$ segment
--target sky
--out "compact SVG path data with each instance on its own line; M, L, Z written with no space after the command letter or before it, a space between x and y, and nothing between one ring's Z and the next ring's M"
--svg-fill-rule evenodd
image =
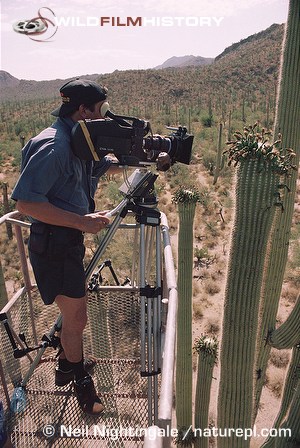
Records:
M206 57L215 57L230 45L267 28L274 23L283 23L287 20L288 0L71 0L67 2L59 0L1 0L1 69L20 79L42 80L61 79L95 73L102 74L120 70L153 68L173 56L192 55ZM31 20L40 16L39 23L40 31L43 26L45 33L34 35L26 35L17 31L19 21Z

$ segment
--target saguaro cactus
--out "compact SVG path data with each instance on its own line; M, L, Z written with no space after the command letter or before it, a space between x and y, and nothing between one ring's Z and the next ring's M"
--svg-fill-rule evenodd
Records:
M209 418L209 407L213 368L217 361L218 351L218 343L215 337L202 336L194 343L194 349L198 354L198 364L197 379L195 403L195 429L194 433L195 437L194 446L196 448L208 448L209 444L209 438L204 432L209 426L208 416Z
M235 141L230 142L229 160L237 165L235 216L233 229L229 264L226 289L221 352L220 358L221 364L221 375L218 402L218 425L219 429L230 428L251 428L253 393L253 371L260 296L267 245L275 211L274 203L281 205L278 195L279 176L287 173L290 165L293 153L285 157L276 149L277 141L272 146L268 141L268 134L263 131L259 135L254 126L244 130L244 134L237 132ZM218 448L248 447L251 441L241 438L223 437L218 440Z
M193 259L193 226L196 204L200 199L200 194L195 190L180 188L175 194L172 201L178 204L179 220L178 247L178 280L177 278L178 296L177 341L176 364L176 408L177 424L178 428L189 428L192 423L192 281Z
M270 256L266 269L265 279L261 295L262 299L260 328L257 340L257 350L256 371L260 373L257 377L255 395L255 409L253 417L255 418L258 408L262 389L265 379L265 375L271 347L265 343L269 333L274 330L276 323L276 318L280 296L288 254L291 227L296 189L297 171L293 171L285 183L290 193L283 196L282 201L283 213L277 214L272 233L269 250ZM285 34L281 67L274 132L275 136L279 131L282 135L282 148L293 148L295 155L295 166L298 167L300 154L300 105L300 68L299 59L300 37L300 0L290 0L288 17Z

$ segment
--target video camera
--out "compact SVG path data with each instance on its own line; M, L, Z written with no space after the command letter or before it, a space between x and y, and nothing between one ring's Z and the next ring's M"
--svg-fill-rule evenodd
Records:
M169 136L165 137L152 134L150 123L141 119L120 115L116 115L109 111L105 114L110 118L80 121L75 124L72 130L71 142L73 151L76 156L83 160L100 160L107 154L113 153L121 165L136 166L143 166L155 162L161 153L166 153L170 156L171 163L180 162L186 164L190 163L193 140L193 135L188 134L186 128L179 126L178 128L166 127L172 131Z

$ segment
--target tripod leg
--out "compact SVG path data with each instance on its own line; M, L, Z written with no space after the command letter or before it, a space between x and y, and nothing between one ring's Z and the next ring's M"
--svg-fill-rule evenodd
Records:
M104 252L111 240L118 228L123 218L122 212L117 216L116 216L108 231L106 233L95 253L92 259L86 269L86 278L88 279L96 267L100 258L103 254ZM123 200L124 204L123 210L124 209L126 209L127 200Z
M154 249L154 245L155 227L150 226L152 227L147 227L146 232L146 240L145 253L147 254L146 261L146 278L150 283L151 268L153 256Z
M156 423L158 418L158 376L161 366L161 319L162 277L161 238L160 225L152 226L141 224L140 229L140 279L141 301L141 375L147 377L148 385L147 396L148 394L148 421L149 425ZM150 285L151 265L151 258L155 250L155 279L151 278L153 287Z
M141 371L146 373L146 297L142 295L140 299L141 301ZM139 273L140 279L140 288L145 288L145 256L144 252L145 244L145 225L141 223L140 230L140 275Z
M138 248L138 244L139 228L137 225L134 232L133 251L133 258L132 265L131 278L131 282L132 286L133 286L139 283L137 276L137 266Z
M24 377L21 383L21 387L25 387L30 378L33 373L35 368L36 368L40 361L48 345L45 344L38 352L38 353L30 367L28 371ZM58 332L61 328L62 322L62 317L60 313L55 323L51 329L49 333L50 337L54 335L57 330Z

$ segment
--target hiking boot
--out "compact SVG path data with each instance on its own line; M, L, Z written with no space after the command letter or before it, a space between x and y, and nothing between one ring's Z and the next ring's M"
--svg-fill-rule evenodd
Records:
M74 380L74 373L72 369L67 371L63 371L56 367L55 372L55 384L56 386L61 387L65 386L69 383ZM91 357L87 357L89 358L84 359L84 369L87 373L91 373L93 369L96 364L96 358Z
M79 380L74 382L74 386L75 394L81 409L85 414L92 416L97 416L101 414L104 409L104 407L100 399L97 395L92 378L89 374L87 376Z

